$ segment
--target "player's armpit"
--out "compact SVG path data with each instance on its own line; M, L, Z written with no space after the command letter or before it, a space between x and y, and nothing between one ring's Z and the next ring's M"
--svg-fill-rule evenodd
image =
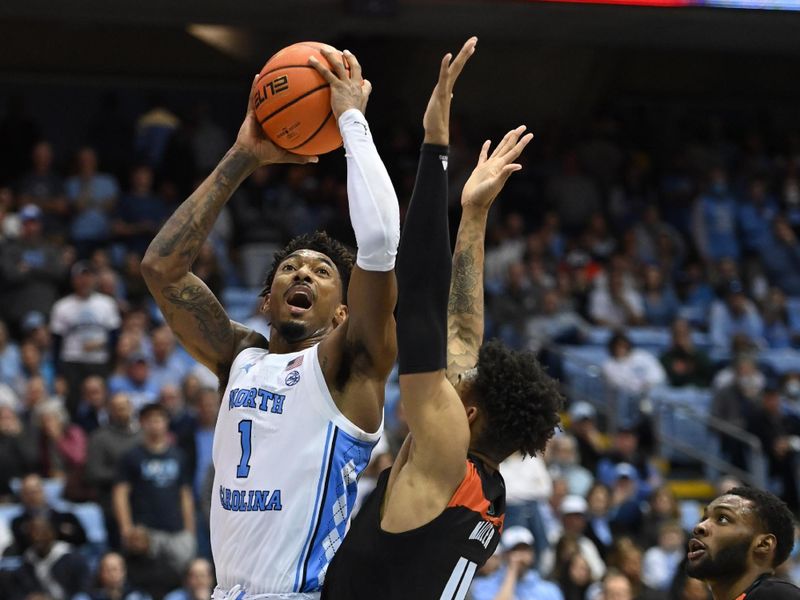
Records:
M400 391L404 412L414 443L408 461L409 466L423 474L429 479L446 487L456 486L463 479L470 440L470 427L464 406L457 392L445 377L443 370L438 372L400 375Z
M348 289L348 318L342 325L343 330L332 335L321 344L321 350L327 352L343 352L346 346L352 375L385 381L391 371L397 356L396 326L393 312L397 299L397 284L394 271L381 272L364 270L354 265Z

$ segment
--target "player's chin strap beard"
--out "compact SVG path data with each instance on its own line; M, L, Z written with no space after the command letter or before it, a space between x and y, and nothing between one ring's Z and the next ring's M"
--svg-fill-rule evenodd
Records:
M295 344L301 342L310 338L314 338L322 336L326 332L324 327L319 328L310 333L305 323L294 321L287 321L281 323L276 326L278 332L285 341L291 344Z

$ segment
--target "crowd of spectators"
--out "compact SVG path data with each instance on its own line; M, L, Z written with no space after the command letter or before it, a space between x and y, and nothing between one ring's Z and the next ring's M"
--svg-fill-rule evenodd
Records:
M0 119L0 137L17 157L0 170L0 548L0 598L19 599L141 600L207 598L214 581L208 535L213 430L219 403L216 377L185 354L150 299L138 268L144 251L163 221L222 155L232 137L202 108L180 117L156 100L135 123L121 124L103 106L82 147L54 149L34 119L15 109ZM800 296L800 136L772 140L759 130L728 137L720 127L688 128L678 142L653 147L621 120L604 115L579 134L540 132L490 220L486 256L487 334L536 353L558 374L558 345L580 345L599 329L609 330L608 355L599 372L610 386L641 398L660 385L713 389L713 414L758 436L769 459L771 482L796 512L800 506L794 461L800 452L800 365L775 373L758 359L765 350L800 348L800 313L792 299ZM512 598L701 600L708 592L680 571L686 537L698 505L678 501L667 484L645 420L622 423L610 434L592 405L572 401L564 432L554 438L544 458L511 457L502 467L508 490L507 528L498 552L480 573L470 593L475 600ZM256 310L258 288L273 252L294 235L320 227L351 244L344 173L304 166L258 168L228 203L193 268L236 316L266 334L266 323ZM403 203L409 197L415 169L416 139L375 115L378 142ZM450 161L453 224L458 218L458 192L477 155L477 132L458 126ZM377 464L388 465L405 428L389 384L386 444L373 456ZM671 331L671 342L660 356L633 344L628 332L642 326ZM745 450L734 439L722 442L730 462L746 469ZM783 571L797 581L800 575L797 552ZM358 485L368 493L370 473Z

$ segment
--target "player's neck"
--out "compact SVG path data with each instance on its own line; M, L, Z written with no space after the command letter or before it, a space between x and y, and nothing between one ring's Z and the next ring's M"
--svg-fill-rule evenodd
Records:
M735 600L750 587L757 578L770 571L762 566L756 565L751 565L742 575L735 575L727 579L709 582L712 594L714 600Z
M480 459L486 467L487 467L492 471L499 471L499 461L491 457L483 452L479 450L474 448L470 448L468 453Z
M323 340L330 332L329 330L319 330L314 332L310 336L298 341L288 341L279 331L276 327L271 326L270 330L269 347L269 352L275 354L283 354L301 351L310 348Z

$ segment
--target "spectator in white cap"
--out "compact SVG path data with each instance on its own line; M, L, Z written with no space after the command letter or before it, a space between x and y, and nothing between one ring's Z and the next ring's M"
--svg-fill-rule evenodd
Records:
M597 465L605 450L603 439L597 427L596 420L596 409L587 402L580 401L572 404L568 412L570 420L569 432L576 438L580 460L580 464L591 472L595 473Z
M526 528L519 525L506 528L501 537L501 545L505 564L499 569L486 577L475 579L471 589L472 600L563 600L563 594L556 584L544 580L533 566L535 561L534 535Z
M588 506L587 502L583 497L575 495L567 495L562 501L560 507L562 526L562 535L567 535L576 538L579 550L589 565L593 580L599 580L605 572L606 567L595 544L585 535L587 527L587 516ZM541 568L543 573L551 573L555 564L555 557L553 552L548 552L542 557Z

